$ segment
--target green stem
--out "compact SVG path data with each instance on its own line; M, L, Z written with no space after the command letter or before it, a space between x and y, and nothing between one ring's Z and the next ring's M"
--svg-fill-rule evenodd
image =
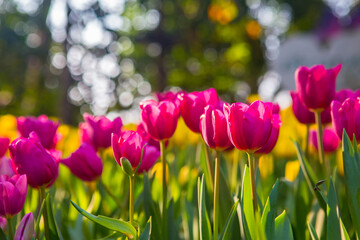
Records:
M328 163L329 162L325 161L324 155L325 156L324 152L323 141L323 132L321 120L321 113L322 112L318 111L316 112L315 113L315 118L317 126L317 133L318 131L317 138L318 147L319 157L320 163L325 165L326 173L327 171L328 176L330 176L330 168Z
M129 212L129 220L131 224L133 224L134 216L134 200L135 184L135 176L129 176L130 184L130 195Z
M306 129L305 144L305 156L308 160L309 148L309 137L310 125L308 124L306 124Z
M257 196L256 191L255 174L255 162L254 153L248 153L248 158L250 174L251 185L252 195L253 203L254 213L258 212L257 211Z
M212 239L218 239L218 225L219 207L219 186L220 168L220 155L217 151L216 153L215 164L215 172L214 191L214 215L213 226L214 238Z
M163 226L163 239L167 239L167 197L167 192L166 173L166 162L164 154L165 147L165 143L164 141L160 141L160 147L162 167L162 174L163 194L163 201L162 205L163 215L162 217L163 221L162 228Z
M45 206L43 210L44 223L45 235L46 240L50 240L50 234L48 222L47 207L45 203ZM38 190L40 190L40 194L42 201L44 201L46 196L45 187L42 187Z
M210 182L210 186L214 186L214 179L213 168L211 160L209 157L209 149L205 142L203 140L205 151L205 156L208 170L209 174Z
M10 217L8 217L7 220L7 229L9 237L9 239L14 239L13 231L12 222L11 220L13 219Z

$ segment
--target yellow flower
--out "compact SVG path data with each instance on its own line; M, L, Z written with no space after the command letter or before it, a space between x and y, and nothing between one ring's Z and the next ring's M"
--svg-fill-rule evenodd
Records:
M137 127L137 125L132 123L125 125L123 127L124 130L131 130L136 131Z
M58 129L58 133L61 134L62 138L58 143L56 147L56 149L57 149L63 152L63 157L67 157L68 156L77 149L80 145L80 141L78 132L78 128L72 127L68 125L62 124L61 124Z
M152 174L155 174L155 179L161 183L162 185L162 164L161 162L157 162L153 167L152 170ZM169 179L169 169L167 165L166 166L166 181L168 185Z
M289 181L293 181L297 178L300 168L300 164L298 160L293 160L295 161L288 161L285 166L285 178Z
M11 141L18 137L16 117L12 115L8 114L0 117L0 136L2 137L6 137L10 138Z
M247 102L252 103L258 100L262 100L261 99L259 94L250 94L247 98Z
M272 155L271 154L267 154L265 155L261 155L259 159L259 167L260 175L262 179L266 179L268 177L273 173L274 169L274 159Z
M197 134L191 131L186 125L183 119L181 118L179 118L179 119L176 130L173 136L170 140L170 143L175 145L179 147L184 147L188 145L186 144L190 144L194 145L197 144L200 140L200 134Z

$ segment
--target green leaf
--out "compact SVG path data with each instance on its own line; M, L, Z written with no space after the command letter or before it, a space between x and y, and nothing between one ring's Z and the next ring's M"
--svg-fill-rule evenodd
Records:
M343 134L343 143L342 150L344 169L344 175L346 188L346 192L347 196L350 213L354 228L357 232L357 236L360 237L360 177L360 166L359 168L360 161L359 150L358 152L357 144L355 138L352 146L352 144L344 129Z
M203 173L201 180L201 182L199 177L198 180L198 197L199 217L200 239L203 240L212 239L212 235L210 222L208 216L206 209L205 202L205 190L204 175Z
M337 201L335 188L333 182L332 177L330 177L330 181L328 195L327 216L327 233L328 239L341 239L340 219L339 214L339 209Z
M0 240L7 240L6 236L2 229L0 227Z
M146 225L144 230L140 236L139 240L150 240L151 233L152 223L152 218L150 217Z
M242 192L241 196L242 202L242 210L244 217L243 219L244 229L246 239L256 239L255 222L255 217L254 213L252 195L251 190L251 186L250 175L248 166L245 166L242 184Z
M95 216L87 212L81 208L72 201L71 200L72 205L84 216L91 220L92 221L108 229L120 232L126 235L129 239L133 239L136 235L137 234L136 230L130 223L120 220L107 217L99 215L100 216Z
M225 227L220 237L221 240L225 240L230 239L231 233L231 229L234 218L236 216L238 203L239 203L239 200L237 200L233 206L230 212L226 222Z
M42 214L45 204L45 200L47 199L44 199L41 205L38 215L35 226L35 236L38 236L40 221Z
M319 240L319 238L314 227L312 226L310 222L308 222L308 226L311 238L313 239L311 240Z
M49 195L49 193L45 199L45 206L47 211L49 228L50 232L50 238L53 239L63 239L60 232L55 220L53 212L52 201Z
M276 210L278 198L279 181L277 180L274 185L265 205L262 216L261 221L261 223L265 231L268 240L269 239L274 239L275 233L275 226Z
M305 158L303 152L300 147L298 143L295 141L292 143L294 143L297 153L301 168L307 183L310 189L313 194L317 199L319 203L319 204L324 211L326 211L326 202L323 197L319 191L315 191L314 188L319 179L317 181L315 175L311 167Z
M288 218L285 209L275 220L275 238L273 239L283 239L281 240L293 239L293 234L291 224Z

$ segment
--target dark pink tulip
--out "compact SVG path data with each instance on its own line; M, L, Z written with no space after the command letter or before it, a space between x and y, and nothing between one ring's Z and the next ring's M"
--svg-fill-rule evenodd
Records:
M136 132L138 132L142 137L144 141L148 142L148 144L157 147L160 151L160 143L159 141L152 138L146 131L143 123L141 121L137 126ZM165 142L168 143L168 142L169 141Z
M58 140L58 136L56 135L57 129L59 125L59 122L55 122L51 120L45 115L42 115L38 117L21 117L17 118L17 128L20 133L22 137L26 138L29 137L29 134L34 131L36 133L40 140L42 145L47 149L51 149L55 148L55 146Z
M26 174L27 178L28 184L34 188L36 188L44 186L49 187L53 184L56 179L58 175L58 164L54 158L42 145L38 140L35 132L31 132L29 138L20 137L16 139L10 144L9 148L11 157L16 167L16 171L20 174Z
M27 179L26 175L15 175L11 178L6 175L0 175L0 215L7 218L15 215L20 212L23 207L26 198L28 186L27 185Z
M103 116L93 116L87 113L83 115L85 122L81 123L79 127L82 140L82 142L86 142L90 144L97 150L100 148L106 148L111 146L111 134L113 133L120 134L122 125L122 121L120 117L116 118L112 121L107 118Z
M150 170L156 161L160 156L160 152L158 148L154 146L147 144L147 143L138 132L132 131L126 131L121 134L120 138L117 134L112 134L112 146L115 159L118 164L121 165L120 158L123 157L129 160L133 168L137 167L141 160L141 152L144 147L143 158L141 165L138 170L138 173L143 173L141 172Z
M3 157L7 151L8 147L9 147L10 139L5 137L6 138L0 137L0 157Z
M354 133L357 141L360 141L360 96L356 99L348 98L342 103L337 101L333 101L331 105L331 114L334 127L339 138L342 139L343 130L344 128L351 140Z
M31 240L34 236L35 231L34 226L34 218L32 213L30 212L23 217L17 228L15 233L14 240Z
M11 177L16 174L15 165L14 167L13 161L9 158L5 156L4 155L1 159L0 157L0 175L6 175L10 177Z
M335 96L335 91L336 79L338 74L341 69L342 65L340 64L330 69L325 69L324 65L316 65L310 68L310 69L304 66L298 68L295 73L295 79L297 91L300 99L306 107L312 111L322 111L328 107Z
M159 102L166 100L172 101L179 109L180 103L180 99L179 101L178 95L182 93L186 93L183 91L176 92L170 91L166 91L168 92L159 92L155 93L157 98Z
M204 108L209 105L219 106L220 105L218 96L216 90L213 88L211 88L201 92L183 93L179 94L180 104L180 112L187 126L194 132L200 133L199 123L200 121L200 117L204 112Z
M179 110L176 106L172 101L166 100L158 102L152 100L148 100L140 103L140 108L142 109L141 116L142 121L145 131L153 138L157 140L165 140L170 138L175 132L179 116Z
M280 115L279 115L273 112L275 111L273 109L272 128L270 136L265 144L265 145L255 152L257 154L267 154L271 152L275 146L277 142L279 134L280 128L280 127L282 123L280 119ZM275 110L276 112L276 108L275 106Z
M277 122L278 114L272 114L273 109L271 104L266 104L260 101L254 101L250 106L246 104L242 103L233 103L232 105L226 104L224 106L224 111L228 126L228 134L231 141L235 147L241 150L249 152L255 152L266 145L271 135L272 129Z
M333 129L331 128L325 127L323 133L323 143L324 151L327 153L331 153L335 151L336 151L339 146L340 141L337 135ZM317 131L313 130L310 133L310 141L314 147L318 150L317 133Z
M101 158L97 154L94 148L90 145L86 143L82 143L80 147L68 158L61 160L61 162L69 168L74 175L81 179L85 181L91 181L95 180L100 177L103 169L103 164Z
M290 91L293 103L292 104L292 108L295 116L300 123L305 124L311 124L315 123L315 114L308 109L302 102L299 97L298 93L294 91ZM321 122L324 124L329 123L331 122L330 107L328 107L323 111L321 113Z
M348 98L357 99L355 98L360 97L360 90L354 91L353 91L350 89L344 89L337 91L334 100L335 100L341 103L345 101Z
M231 148L233 146L229 139L227 132L227 124L226 119L224 113L220 110L211 105L207 105L209 106L205 107L204 114L201 115L200 120L200 128L201 134L206 144L211 148L218 150L225 150Z

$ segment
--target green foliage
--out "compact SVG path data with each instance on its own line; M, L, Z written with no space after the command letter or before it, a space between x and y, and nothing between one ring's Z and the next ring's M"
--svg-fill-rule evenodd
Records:
M211 227L207 211L206 212L205 199L205 191L204 174L201 179L201 181L199 177L198 180L198 196L199 216L199 220L200 238L201 240L212 239L212 236Z

